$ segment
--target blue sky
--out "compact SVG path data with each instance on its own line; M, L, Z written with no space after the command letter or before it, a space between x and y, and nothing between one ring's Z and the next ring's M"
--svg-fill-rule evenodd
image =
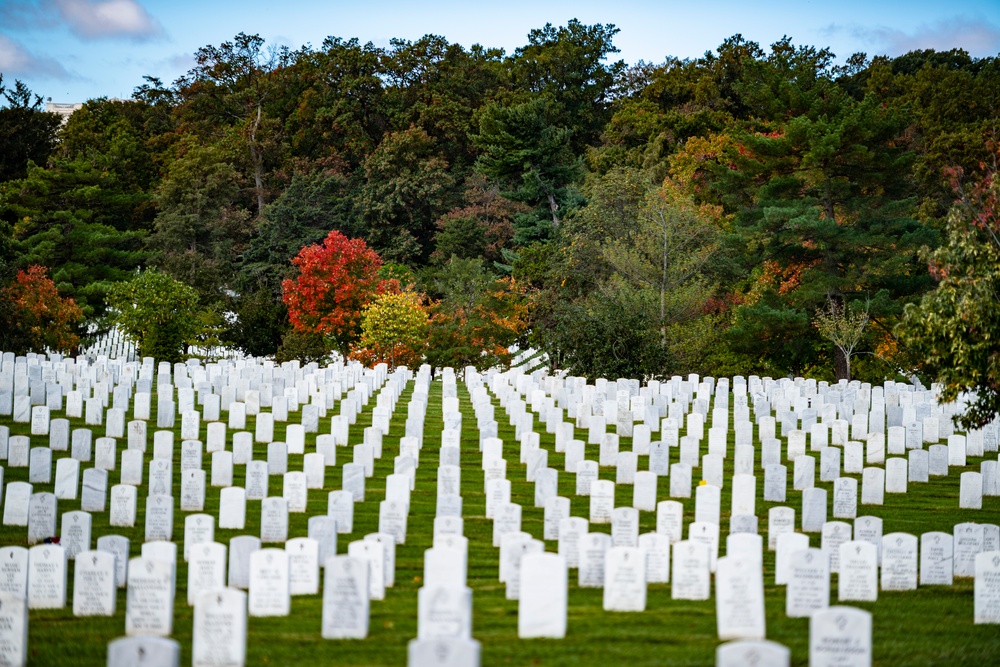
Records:
M303 0L200 0L0 0L0 69L7 85L20 78L35 92L58 102L78 102L99 96L127 98L147 74L171 83L193 65L193 53L201 46L220 43L241 32L260 34L270 44L319 46L326 36L353 37L385 46L393 36L412 40L431 32L468 47L475 43L512 50L525 43L527 32L548 22L561 26L574 17L587 24L614 23L620 30L615 41L625 62L661 62L666 56L697 57L737 32L765 46L789 34L795 43L830 47L841 59L855 53L899 55L913 49L961 47L978 57L1000 55L1000 3L995 0L843 0L839 2L811 0L758 2L711 0L533 2L521 0L484 4L468 2L310 2Z

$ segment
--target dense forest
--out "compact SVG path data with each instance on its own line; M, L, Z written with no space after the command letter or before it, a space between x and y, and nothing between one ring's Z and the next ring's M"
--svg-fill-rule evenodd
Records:
M514 53L478 46L468 49L433 35L384 47L330 36L320 47L270 48L259 36L246 34L198 50L195 67L170 85L148 77L129 100L91 99L62 126L21 83L0 82L0 269L6 293L0 349L17 349L39 339L18 330L15 296L50 278L80 335L107 325L108 306L141 268L184 284L190 340L225 342L253 355L311 358L330 350L369 349L408 312L424 315L399 327L415 335L395 351L416 347L434 365L493 364L514 341L544 350L554 366L590 377L666 377L677 373L801 375L878 380L918 369L927 359L914 355L930 334L900 335L905 306L938 289L943 271L933 258L960 222L955 201L989 206L1000 106L1000 59L971 57L964 51L918 51L894 58L856 54L840 60L828 50L782 40L765 48L737 34L700 58L631 65L615 59L615 27L574 22L534 30ZM321 293L331 275L319 266L367 288L345 296ZM382 320L362 321L357 312L378 295Z

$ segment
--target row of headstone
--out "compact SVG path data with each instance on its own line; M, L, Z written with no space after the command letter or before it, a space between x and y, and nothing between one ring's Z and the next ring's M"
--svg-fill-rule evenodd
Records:
M282 572L287 572L289 595L316 593L318 588L318 574L314 565L318 560L319 543L312 538L286 541L285 551L261 549L259 539L255 549L234 549L230 559L230 566L234 565L233 556L241 553L249 557L243 561L253 560L252 566L248 562L245 586L249 592L248 596L251 615L264 615L278 613L286 606ZM201 514L188 516L185 522L185 556L194 550L193 559L188 575L193 578L189 585L189 598L198 590L212 590L222 588L225 571L225 546L210 542L214 529L214 516ZM146 580L135 593L129 592L130 610L126 612L127 634L146 632L140 628L151 628L153 632L169 633L172 625L172 599L174 586L172 573L169 592L162 586L158 587ZM124 563L127 567L128 539L111 536L125 542L125 548L115 555L104 552L88 552L74 554L82 558L86 556L88 560L81 560L75 571L78 582L84 577L106 586L110 582L112 592L116 584L121 587L126 578L120 575L120 566ZM33 527L39 527L38 536L48 533L55 534L49 528L55 513L54 494L32 494L28 500L34 499L35 503L30 503L35 511L29 513L29 532L34 535ZM161 520L153 519L154 508L147 506L147 538L167 540L171 539L172 518L169 514ZM330 494L330 511L338 517L353 514L354 494L349 491L335 491ZM76 597L84 602L77 615L87 615L101 609L107 614L107 607L97 603L101 599L87 587L78 583L76 590ZM336 519L332 517L313 517L310 521L310 533L312 537L313 527L317 524L317 531L332 537L331 558L336 552ZM71 531L66 530L67 522L85 519L87 536L79 539L83 542L89 542L90 515L85 512L63 514L64 544L76 544ZM377 541L379 551L390 552L382 543L395 543L396 536L381 535ZM176 546L166 541L143 544L143 558L148 548L158 545L173 546L173 558L176 558ZM165 478L169 480L170 461L165 458L155 459L151 465L158 466L165 462ZM167 512L172 511L173 502L169 495L158 499L165 504ZM294 482L286 475L285 497L271 499L287 503L289 481ZM202 649L195 647L195 654L208 650L210 654L212 642L202 642ZM360 560L360 569L368 570L374 557ZM243 630L236 635L242 634L243 653L245 653L245 610L242 623ZM65 597L65 585L49 587L54 591L60 591ZM221 607L206 613L229 615ZM150 528L154 524L162 525L165 532L160 533ZM233 606L220 598L216 598L215 605ZM230 570L230 576L239 578L238 567ZM381 570L385 562L392 562L389 557L378 561ZM156 470L151 469L150 482L157 477ZM133 492L131 515L134 524L134 496ZM405 515L403 529L399 536L405 540ZM360 550L374 553L375 549L365 547ZM345 524L346 532L350 532L350 519ZM133 559L132 566L145 565ZM172 488L172 483L167 482L165 491ZM367 627L367 611L364 615L364 626ZM194 465L194 472L200 472L200 466ZM329 524L319 527L317 520ZM36 583L40 585L44 578L38 577ZM107 568L108 561L118 564ZM267 521L261 521L265 526L264 530L274 530L266 527ZM75 612L80 603L74 600ZM122 484L134 492L134 487ZM152 565L154 575L158 566ZM84 564L93 562L90 569ZM101 550L102 537L97 546ZM404 379L398 391L406 384ZM348 616L355 617L354 612L349 612ZM287 552L285 558L278 554ZM113 490L113 501L115 505L115 494ZM65 575L65 564L61 569ZM91 572L95 568L98 576ZM237 653L226 653L226 655L237 655ZM324 610L325 618L330 615ZM190 598L189 603L194 604L194 600ZM263 516L268 516L265 508ZM163 602L169 598L170 604ZM18 487L14 489L17 497ZM185 510L202 509L198 507ZM255 554L269 552L259 556ZM391 523L391 516L386 519ZM233 538L236 543L240 538ZM90 597L83 597L86 592ZM174 566L171 562L171 573ZM12 508L14 514L19 513ZM160 562L168 562L168 558ZM109 570L112 576L107 576ZM287 560L287 565L282 564Z
M457 667L476 667L480 666L481 646L472 636L472 591L467 585L469 541L463 534L460 456L461 450L462 415L459 409L456 378L452 369L445 369L442 374L442 405L443 427L438 452L436 508L434 521L432 547L424 551L422 587L418 590L417 635L408 646L408 666L415 667L430 665L451 665ZM425 378L419 378L413 396L424 396Z
M608 521L610 518L613 524L612 529L612 535L616 537L616 534L632 535L631 531L627 530L617 531L616 522L611 517L617 512L624 515L621 520L621 524L626 525L637 524L637 520L633 520L633 513L637 511L632 508L622 508L614 509L613 505L614 491L613 483L609 482L603 482L605 484L611 485L610 493L602 489L598 486L596 494L599 498L599 503L595 503L591 489L583 488L585 484L578 484L578 492L582 492L581 495L591 492L592 496L591 504L592 512L591 520L601 520ZM525 458L528 458L529 462L534 458L540 463L535 464L536 468L544 465L544 450L539 454L537 434L534 434L531 430L533 425L531 416L527 416L523 409L523 403L519 404L515 403L515 410L519 409L522 411L518 414L511 414L512 410L508 409L508 414L511 419L511 423L516 425L519 423L523 425L524 429L521 435L521 451L522 463L525 463ZM849 478L843 478L830 476L831 481L836 479L834 510L836 518L855 518L856 514L857 498L857 481ZM482 415L477 408L477 414L479 418L481 430L485 429L487 432L482 447L484 450L484 469L499 468L502 466L495 464L491 465L486 462L487 456L497 460L502 456L501 454L503 443L494 438L494 425L490 423L493 415L489 413L489 409L483 403ZM889 568L883 571L884 586L891 589L900 586L900 581L908 579L907 577L898 573L899 569L907 569L902 567L902 563L909 562L904 558L891 559ZM827 547L827 541L831 546L835 542L836 524L843 522L826 522L826 513L825 490L823 490L824 497L823 498L822 520L817 522L818 526L817 529L822 531L824 535L824 547ZM621 462L620 453L616 452L617 444L615 437L608 437L611 435L606 433L602 442L593 444L601 444L601 453L604 458L606 450L610 450L607 460L609 463L613 458L616 464ZM716 524L718 521L718 488L706 487L703 486L699 488L699 495L707 493L712 495L706 496L707 499L705 505L712 507L711 498L715 497L714 511L711 509L707 510L709 514L714 514ZM737 512L735 505L740 503L739 497L740 492L735 489L740 487L741 479L734 476L734 519L743 512ZM549 519L549 511L554 515L558 513L558 500L546 506L547 510L546 517L546 526L552 525ZM596 464L595 462L593 472L588 475L587 486L593 486L597 478L596 471ZM501 512L508 511L515 515L511 521L512 525L517 523L517 514L516 509L512 510L501 510ZM560 439L561 425L556 425L555 429L557 444ZM502 478L499 474L500 479L492 483L502 489L504 486ZM532 465L530 462L527 469L530 482L533 475ZM631 465L634 471L634 457L630 460L626 458L626 463ZM768 500L784 500L784 489L782 489L782 497L778 498L768 498ZM495 542L497 531L502 533L502 529L498 530L496 520L494 524L495 536ZM470 388L470 392L473 396L475 401L477 395L474 388ZM752 516L752 504L747 511L748 516ZM605 541L606 536L596 538L600 541ZM751 503L755 493L750 493L750 502ZM570 451L566 457L568 462L571 458ZM488 503L491 496L487 488L487 493ZM595 512L595 504L599 504L600 508ZM912 462L914 459L912 452L910 459L912 469ZM807 510L804 514L808 515L814 513ZM567 431L571 434L572 430L570 426L564 433ZM812 484L802 486L806 488L811 488ZM655 491L651 496L655 501ZM721 472L721 460L718 467ZM641 493L637 492L635 496L641 496ZM756 531L756 522L754 522L754 531ZM573 537L577 537L580 533L575 533ZM915 574L916 568L914 563L913 571ZM605 499L610 499L610 506ZM840 450L834 450L838 455ZM870 480L866 486L871 486ZM794 517L790 523L794 524ZM988 531L990 526L984 527ZM563 435L564 442L567 438ZM550 427L549 432L554 431ZM690 482L688 482L688 488L690 488ZM967 506L963 500L963 506ZM848 540L849 538L849 526L848 528ZM612 456L617 453L618 457ZM624 541L628 543L627 537ZM578 480L581 478L578 473ZM808 509L809 504L805 503ZM602 482L597 482L599 486ZM488 480L487 485L491 484ZM906 479L904 476L904 485ZM749 487L754 490L753 486ZM752 462L750 469L752 470ZM892 488L890 485L890 493ZM498 491L502 495L502 491ZM898 546L896 550L900 550ZM750 460L752 461L752 454ZM980 480L973 480L977 482Z
M638 521L632 521L632 517L631 513L625 512L618 512L618 510L628 510L634 508L614 508L613 503L613 485L612 490L609 522L612 522L612 543L603 549L601 554L598 558L596 551L593 559L594 563L601 562L602 578L606 577L609 570L608 565L608 561L613 561L611 570L617 573L620 571L625 573L616 575L616 580L620 581L621 586L605 586L605 603L608 608L625 607L637 608L639 605L637 601L640 594L640 587L638 584L639 576L639 568L635 564L641 560L642 564L642 576L649 579L648 562L649 558L647 554L654 549L650 546L644 545L631 545L633 531L630 526L634 525L637 529ZM526 430L521 433L521 457L522 463L529 463L528 467L528 474L532 477L536 484L535 502L538 504L540 499L541 503L538 506L546 508L546 530L552 524L557 531L562 518L564 518L559 516L562 506L566 506L566 514L568 514L568 499L560 498L554 494L547 495L543 493L539 499L538 486L538 478L540 472L543 479L545 476L545 471L549 469L545 464L537 439L533 443L530 436L531 431ZM502 455L498 457L494 456L489 457L489 466L487 466L487 451L495 448L496 444L490 441L490 438L495 438L496 432L494 426L493 435L488 435L490 428L489 422L493 419L488 419L485 423L479 414L480 410L477 408L477 419L480 423L481 427L481 437L484 426L487 433L485 440L481 439L481 447L483 451L484 467L491 467L494 477L488 480L487 483L494 482L494 488L503 488L502 482L506 481L505 459L503 466L499 462L503 459ZM511 584L508 580L504 582L508 584L508 591L513 590L513 595L520 599L521 593L527 588L523 585L524 577L524 567L531 564L531 557L536 555L541 556L553 556L557 558L561 558L560 554L536 554L530 553L522 553L520 561L509 560L508 566L518 569L513 574L515 583ZM459 476L456 480L454 471L446 469L447 465L441 465L438 472L439 484L439 493L441 488L455 488L460 486L460 469ZM394 482L391 485L387 479L386 490L387 497L384 502L396 502L400 503L405 502L401 499L404 494L402 482ZM415 447L415 452L418 458L423 436L421 427L419 430L415 425L412 434L408 419L407 430L407 435L403 438L413 438L419 441L410 447ZM406 472L406 466L407 462L398 460L409 458L412 465L417 464L414 456L405 456L401 455L397 461L396 474L402 474ZM442 449L440 457L443 464L447 456L449 461L452 454L451 447L445 447L445 437L442 433ZM598 493L596 495L600 500L597 514L603 518L605 512L602 507L607 507L606 504L601 507L601 503L608 495L597 488ZM454 499L442 499L441 495L448 496L457 494L439 494L439 511L442 506L447 507L454 506ZM630 563L623 565L619 562L617 553L632 554ZM457 402L454 410L446 410L446 426L448 426L448 414L457 413L460 421L461 415L457 411ZM509 481L508 484L507 503L494 504L494 511L498 507L502 509L505 505L510 505L509 498ZM397 527L399 523L399 515L397 514L395 518L389 517L387 521L387 525L391 525L395 520ZM503 551L503 546L502 542L506 534L519 531L509 531L501 530L501 551ZM644 608L645 592L645 582L641 588L642 605ZM402 532L403 540L405 540L405 513L402 518L403 522L402 527ZM513 516L507 517L502 514L501 520L508 518L513 525ZM387 531L391 536L393 543L397 538L396 534L392 534L391 531ZM711 533L711 528L704 528L696 526L704 531ZM666 550L669 563L670 549L669 544ZM621 518L615 522L615 511ZM718 530L716 526L716 534L715 541L718 542ZM611 556L611 552L616 549L624 551L615 551L615 556ZM642 555L642 559L636 558L637 552ZM404 470L400 471L399 467L402 462ZM710 581L710 575L706 574L705 579ZM380 515L380 532L382 532L382 524ZM590 570L596 572L598 568L594 567ZM446 516L438 518L447 519L452 517ZM641 537L647 536L636 536L636 542ZM501 568L503 569L503 559L501 559ZM526 613L527 617L530 618L532 614ZM408 513L408 501L405 509ZM674 563L678 562L675 554ZM690 447L692 443L688 440L688 446ZM720 617L720 628L723 622ZM501 441L500 446L502 451L503 444ZM390 500L390 492L394 497ZM552 515L552 521L549 516L550 511ZM494 517L495 523L495 531L496 529L496 517ZM726 559L718 559L719 563ZM611 445L609 440L608 448L610 449ZM266 600L268 596L262 593ZM460 424L459 426L459 440L460 438ZM446 431L455 430L446 428ZM654 492L653 499L657 498ZM437 529L437 520L434 525ZM625 558L624 561L629 561L629 558ZM564 563L563 570L567 569ZM383 569L383 578L386 574ZM710 563L713 558L708 558ZM280 600L280 595L275 597ZM458 506L460 507L460 495ZM559 520L555 520L555 517L559 517ZM184 546L187 547L187 539ZM632 548L632 552L626 551ZM679 577L675 576L675 582ZM621 543L615 542L620 539ZM471 598L469 604L471 609ZM449 434L449 438L454 437ZM395 494L399 494L398 499ZM459 521L460 519L460 509L459 511ZM548 614L544 618L549 618ZM543 570L549 572L552 570ZM360 465L364 464L363 460ZM710 572L711 566L708 567ZM262 588L261 591L267 590ZM500 470L501 466L504 470ZM502 490L498 493L502 494ZM448 450L447 455L445 450ZM280 585L277 590L280 590ZM446 399L453 397L446 397Z
M556 452L565 451L566 470L584 476L579 492L585 493L590 480L596 477L597 464L615 466L618 482L638 485L636 496L648 497L651 488L650 475L636 476L637 455L648 454L650 471L664 477L676 472L669 484L672 497L690 497L689 469L702 465L704 477L709 483L722 487L722 464L726 455L728 425L709 430L709 453L699 459L698 444L703 435L700 425L697 435L680 437L680 462L673 465L669 459L670 446L678 446L676 424L670 423L670 438L651 444L649 429L633 433L633 452L618 451L618 434L599 433L595 436L591 426L589 443L600 445L600 461L582 461L585 442L572 439L573 424L561 422L561 408L548 407L547 431L556 435ZM814 437L813 448L821 452L820 481L836 481L842 473L864 473L862 504L880 504L885 493L905 493L907 482L927 482L930 476L948 474L948 465L965 465L966 437L958 435L949 435L949 446L940 445L909 451L907 459L884 459L885 437L880 431L869 436L867 459L862 444L835 437L841 446L830 447L826 436L818 447ZM766 470L766 499L781 501L787 468L781 465L782 448L779 440L773 438L774 418L766 417L772 427L770 435L762 434L763 452L760 465ZM983 461L980 473L965 473L960 501L961 508L981 508L981 497L998 494L996 461ZM816 459L806 454L805 438L801 431L789 431L788 459L795 462L794 488L799 491L815 484ZM534 415L526 412L526 401L511 396L520 396L510 383L497 382L501 376L493 376L493 385L500 393L501 405L509 398L511 423L530 438ZM743 422L751 431L741 444L741 424L737 424L736 472L745 474L754 472L754 449L752 445L752 423ZM552 401L543 390L533 390L534 410L542 421L546 423L545 400ZM978 455L982 455L983 431L969 439L969 452L977 439ZM866 463L885 463L886 468L863 468ZM907 453L901 446L897 452L892 446L893 439L890 432L890 453ZM823 434L828 437L829 425L814 424L815 429L823 425ZM619 391L619 398L624 400L628 391ZM700 413L692 412L687 417L699 417ZM803 436L796 442L796 433Z

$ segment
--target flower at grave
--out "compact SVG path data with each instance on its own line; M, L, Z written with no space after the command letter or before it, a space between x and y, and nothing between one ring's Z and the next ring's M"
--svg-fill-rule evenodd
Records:
M707 484L707 480L703 480L705 479L701 480L700 479L699 486L706 486Z

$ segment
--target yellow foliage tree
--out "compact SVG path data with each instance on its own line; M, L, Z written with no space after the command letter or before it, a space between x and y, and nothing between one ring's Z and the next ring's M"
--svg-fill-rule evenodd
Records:
M371 366L384 362L393 367L400 365L415 365L422 360L427 346L428 328L428 313L419 294L409 291L379 294L362 312L361 335L358 343L352 351L351 357Z

